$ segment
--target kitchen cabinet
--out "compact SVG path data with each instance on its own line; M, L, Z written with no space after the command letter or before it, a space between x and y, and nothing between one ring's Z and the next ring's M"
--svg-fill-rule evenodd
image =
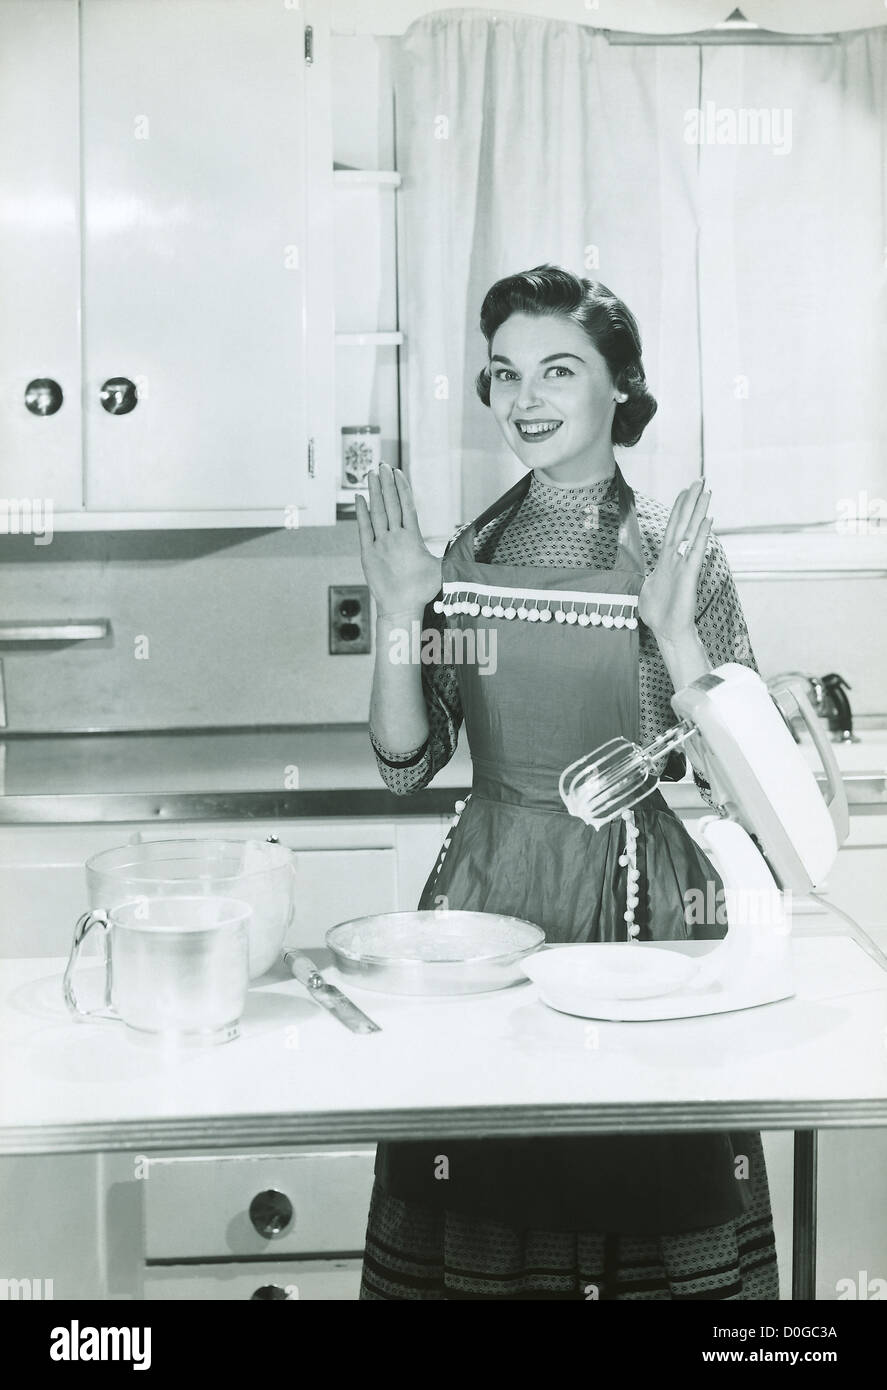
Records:
M78 70L77 66L78 10L75 0L26 0L22 3L0 5L0 297L3 303L0 329L0 495L8 499L53 499L55 510L75 510L81 506L81 454L79 288L80 266L79 199ZM24 399L30 382L54 381L63 392L62 407L43 417L32 415Z
M451 818L436 815L403 817L393 822L369 818L290 821L199 821L102 825L0 826L0 902L4 907L0 931L0 956L59 956L68 954L74 921L86 906L84 863L91 855L125 844L133 835L144 834L146 838L265 838L272 833L294 851L296 876L294 921L287 941L302 947L322 946L326 929L351 917L414 907L441 848Z
M102 1299L106 1292L106 1231L102 1218L104 1195L101 1179L101 1154L66 1154L0 1158L0 1280L26 1281L31 1297L49 1300ZM4 1284L0 1300L18 1296Z
M396 467L401 466L401 350L404 338L398 327L396 200L401 175L391 170L338 169L334 171L336 238L335 320L336 324L336 437L340 440L342 427L375 423L381 430L381 459ZM337 492L337 517L354 516L356 489L340 486Z
M0 128L7 215L0 222L0 277L10 286L0 343L0 493L50 505L55 530L187 526L330 524L334 520L333 381L334 350L329 237L332 183L326 21L322 4L256 6L251 0L81 0L20 0L0 7L0 47L5 53ZM58 380L64 399L54 414L31 414L25 403L26 386L35 379Z

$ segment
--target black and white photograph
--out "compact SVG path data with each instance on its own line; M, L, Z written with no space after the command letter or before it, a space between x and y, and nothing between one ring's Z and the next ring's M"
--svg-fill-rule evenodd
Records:
M878 0L257 0L0 0L0 1300L41 1321L18 1349L35 1364L119 1362L124 1370L169 1370L190 1303L374 1301L682 1303L670 1317L587 1308L576 1345L661 1358L668 1337L676 1369L713 1363L849 1365L876 1327L872 1314L836 1306L887 1298L887 4Z

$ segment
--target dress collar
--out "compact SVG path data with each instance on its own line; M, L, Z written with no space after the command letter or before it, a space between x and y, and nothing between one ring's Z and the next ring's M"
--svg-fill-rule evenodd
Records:
M542 477L537 470L533 470L527 497L529 501L547 510L565 509L570 510L577 510L588 504L599 505L608 500L617 496L615 472L609 477L584 485L562 486Z

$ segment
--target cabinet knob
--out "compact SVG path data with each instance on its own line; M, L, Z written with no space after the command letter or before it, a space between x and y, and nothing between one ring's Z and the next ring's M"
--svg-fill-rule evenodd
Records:
M250 1301L255 1300L287 1300L289 1296L284 1289L277 1285L269 1284L257 1288L250 1296Z
M249 1208L249 1218L257 1233L267 1239L273 1239L283 1234L293 1221L294 1211L291 1201L283 1192L272 1189L259 1192L253 1199Z
M29 382L25 390L24 400L27 409L33 414L40 416L47 416L56 413L61 407L63 400L63 393L59 384L54 380L47 378L37 378Z
M119 415L131 412L138 402L138 393L134 382L124 377L106 379L101 388L100 398L103 408L110 414Z

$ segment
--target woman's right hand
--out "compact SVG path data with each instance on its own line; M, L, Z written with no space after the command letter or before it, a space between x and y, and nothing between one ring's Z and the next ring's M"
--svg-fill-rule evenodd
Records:
M369 473L369 507L361 494L356 496L356 511L363 571L376 603L378 617L421 617L425 607L441 590L442 560L433 556L422 539L410 486L402 471L382 462L378 473Z

